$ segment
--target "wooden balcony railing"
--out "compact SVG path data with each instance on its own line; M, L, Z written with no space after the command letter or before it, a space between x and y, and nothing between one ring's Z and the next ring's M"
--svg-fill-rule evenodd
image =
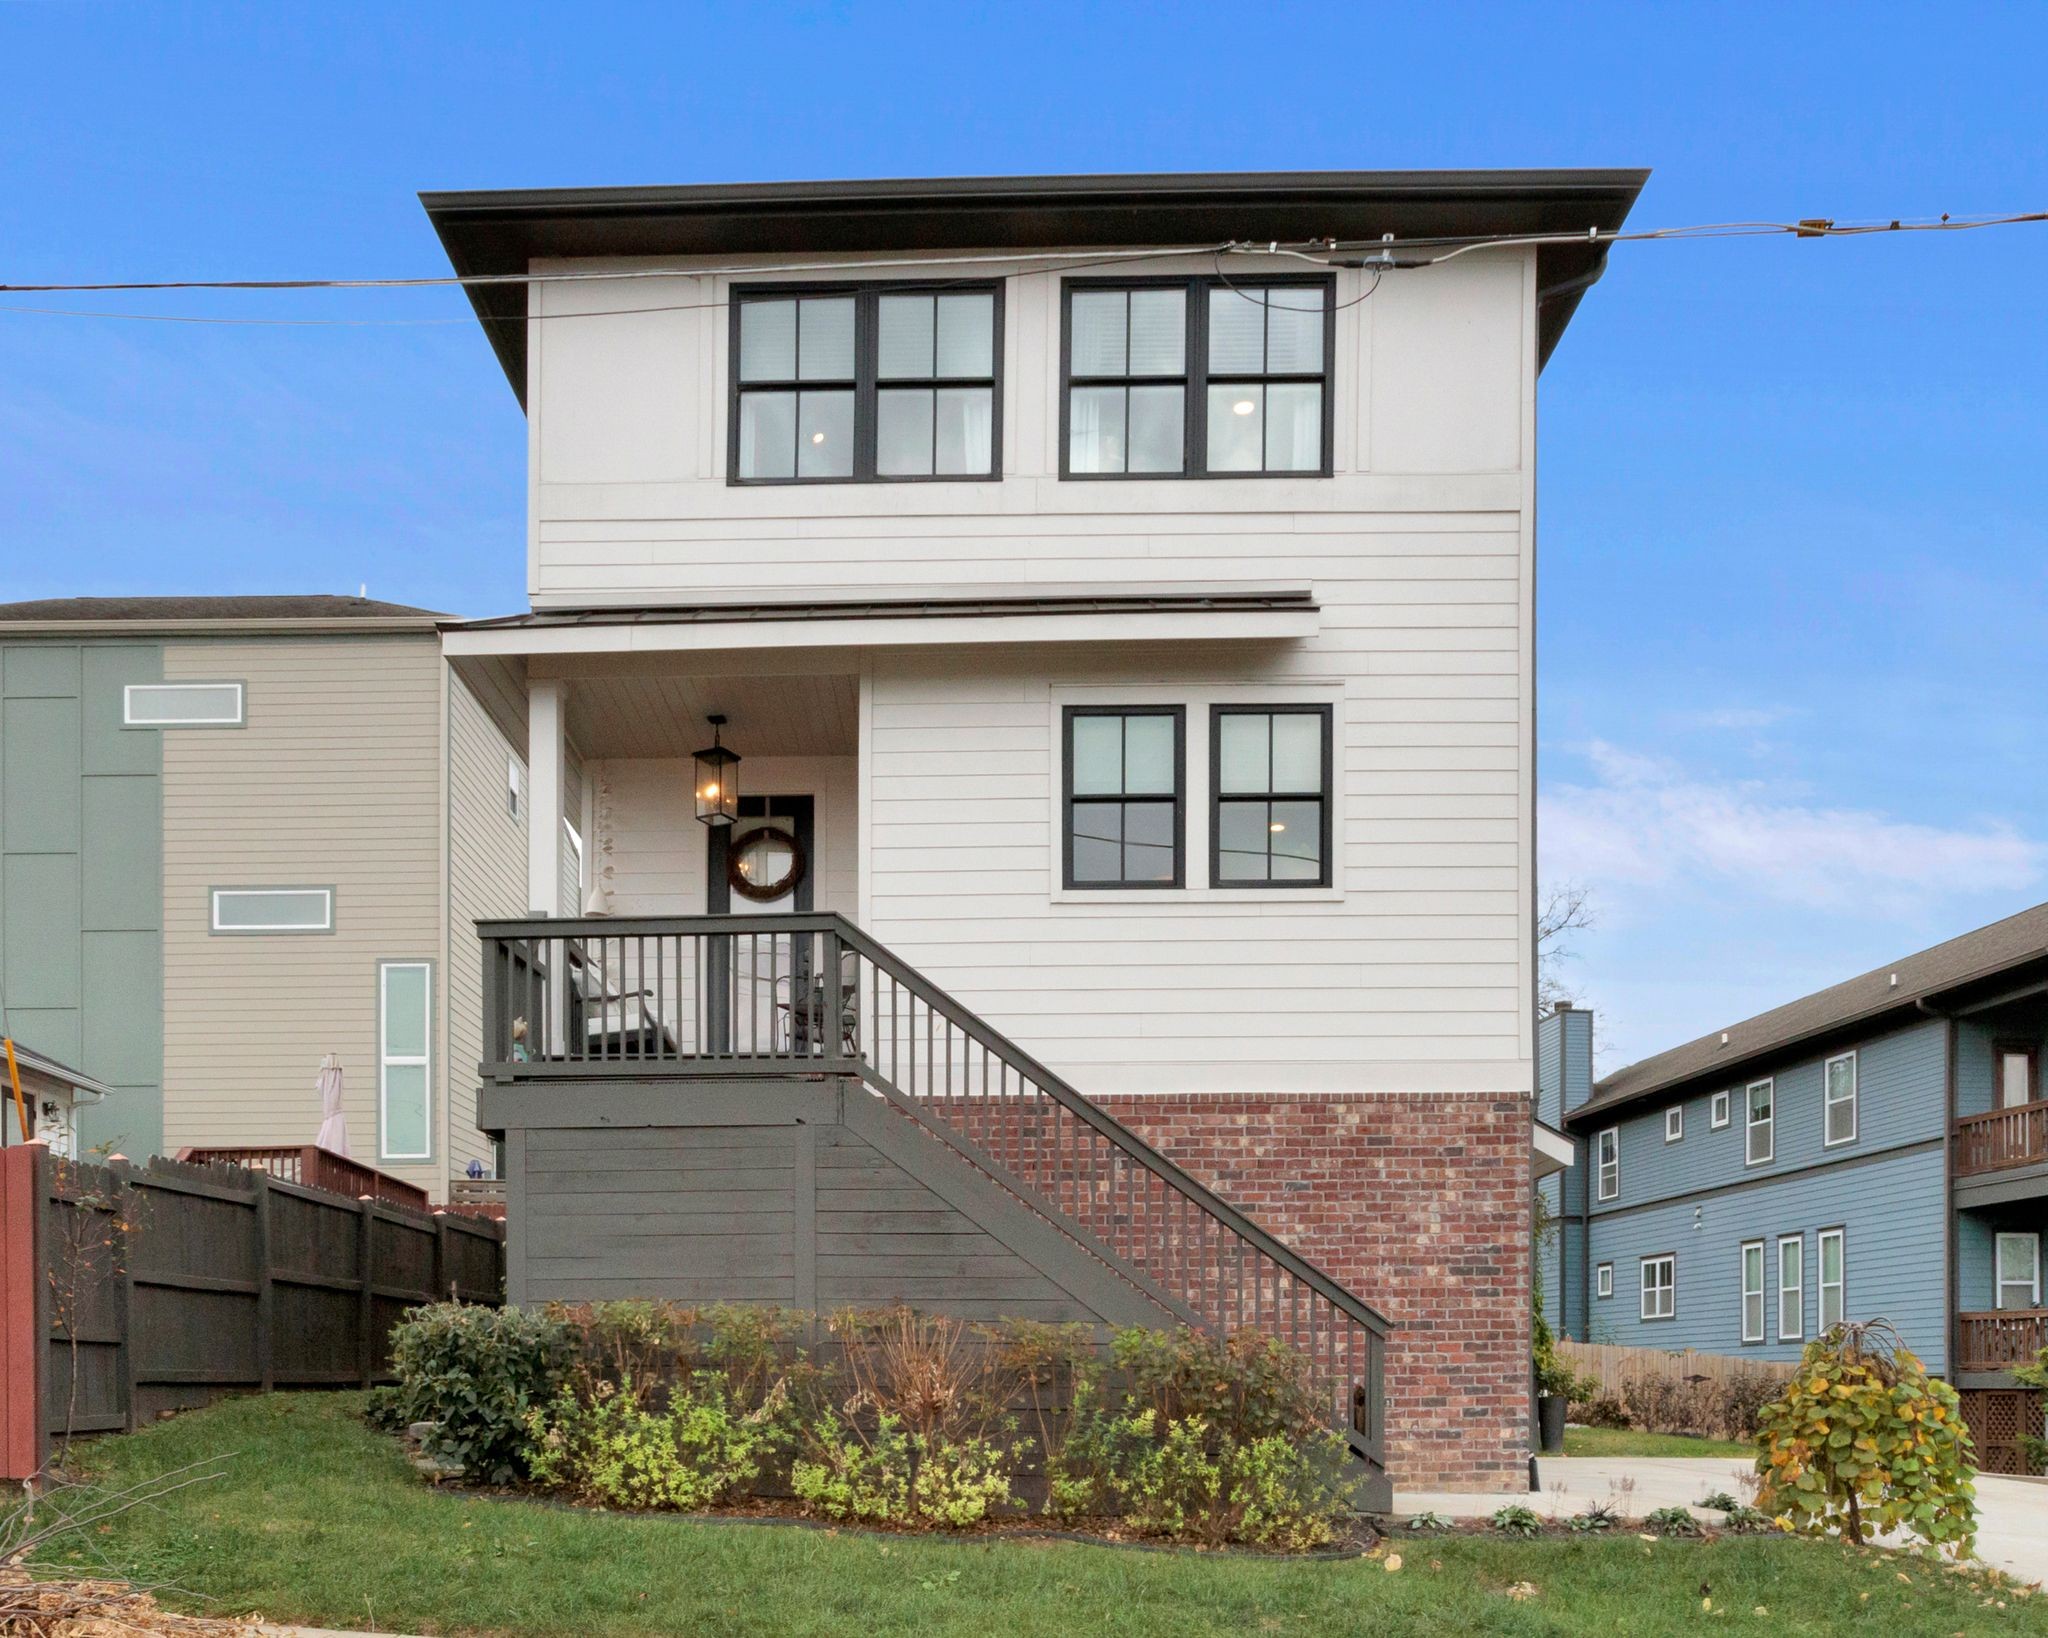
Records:
M383 1203L430 1211L431 1202L428 1190L311 1144L182 1147L175 1158L184 1163L231 1165L266 1172L279 1179L357 1199L367 1195Z
M1962 1371L2007 1371L2018 1365L2034 1365L2048 1346L2048 1309L2009 1310L1958 1313L1957 1368Z
M1968 1176L2048 1161L2048 1099L1961 1118L1956 1122L1953 1148L1955 1176Z

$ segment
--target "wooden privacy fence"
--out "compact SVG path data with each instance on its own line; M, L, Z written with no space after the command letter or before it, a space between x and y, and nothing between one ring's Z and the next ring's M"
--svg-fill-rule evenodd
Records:
M27 1479L43 1468L54 1435L131 1430L167 1410L197 1406L236 1391L369 1385L387 1376L390 1327L410 1307L452 1296L496 1304L503 1288L503 1225L486 1219L415 1211L368 1198L352 1199L255 1171L154 1159L145 1167L70 1163L36 1142L0 1150L0 1479Z
M1687 1350L1674 1351L1582 1343L1566 1339L1558 1342L1558 1350L1576 1371L1596 1379L1601 1394L1620 1398L1623 1383L1631 1378L1651 1376L1683 1383L1700 1377L1717 1383L1747 1374L1762 1373L1777 1379L1789 1378L1795 1367L1794 1362L1731 1357Z

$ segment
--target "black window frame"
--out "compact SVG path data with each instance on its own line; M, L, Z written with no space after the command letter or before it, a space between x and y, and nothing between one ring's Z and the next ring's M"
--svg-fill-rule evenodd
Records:
M1071 891L1168 891L1186 888L1186 818L1187 796L1186 713L1185 705L1132 702L1063 706L1060 721L1062 778L1061 835L1063 889ZM1174 791L1171 799L1174 871L1169 881L1077 881L1074 874L1074 722L1084 717L1168 716L1174 724ZM1078 799L1083 801L1162 802L1166 799L1149 795L1112 797L1091 793Z
M1334 883L1334 709L1331 704L1294 702L1279 704L1220 702L1209 707L1209 880L1212 888L1222 890L1328 890ZM1221 782L1221 738L1223 719L1231 715L1263 716L1292 715L1320 717L1322 790L1314 793L1270 790L1263 793L1223 793ZM1316 802L1319 808L1319 875L1313 879L1225 879L1221 872L1222 845L1220 814L1225 801Z
M1058 441L1060 481L1123 481L1252 480L1328 478L1334 475L1335 274L1263 274L1234 280L1215 273L1195 275L1069 278L1062 281ZM1321 463L1316 469L1209 471L1207 464L1207 388L1211 382L1318 383L1322 390ZM1320 375L1285 372L1247 376L1232 372L1212 377L1208 369L1208 294L1214 288L1283 288L1319 288L1324 292L1323 365ZM1146 290L1177 287L1186 291L1184 372L1179 376L1083 376L1077 379L1072 370L1072 305L1075 292ZM1071 466L1071 406L1073 389L1077 386L1175 385L1183 384L1183 467L1177 471L1075 472Z
M815 486L852 484L981 483L1002 481L1004 463L1003 425L1005 281L976 279L887 282L767 283L734 286L729 294L727 373L727 485L735 487ZM986 387L991 394L990 471L982 474L882 474L877 471L879 301L884 295L986 294L992 296L991 376L888 383L893 386ZM819 383L780 381L741 381L741 310L752 301L849 296L855 300L854 351L854 459L851 473L834 476L745 477L739 474L741 398L747 392L819 390Z

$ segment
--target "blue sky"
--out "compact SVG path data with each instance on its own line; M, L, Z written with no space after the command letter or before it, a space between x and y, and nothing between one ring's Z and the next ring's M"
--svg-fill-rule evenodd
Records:
M1846 220L2048 207L2038 68L2048 51L2048 7L1177 6L199 5L0 0L0 278L17 279L426 274L444 266L413 194L422 188L1134 169L1641 165L1655 168L1637 225L1824 215ZM1845 242L1741 241L1619 249L1543 378L1540 725L1544 868L1592 887L1599 925L1579 939L1565 976L1602 1015L1606 1068L2048 896L2048 414L2048 226ZM352 590L479 615L521 606L524 423L458 295L128 297L69 305L218 315L436 320L356 329L184 326L0 312L0 598L85 592Z

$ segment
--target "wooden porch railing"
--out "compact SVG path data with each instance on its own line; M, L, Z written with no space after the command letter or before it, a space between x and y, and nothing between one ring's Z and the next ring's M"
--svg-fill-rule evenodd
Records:
M2048 1309L2007 1310L1959 1313L1957 1317L1957 1369L1963 1371L2007 1371L2018 1365L2036 1364L2048 1342Z
M2048 1161L2048 1099L1961 1118L1955 1123L1953 1151L1955 1175L1967 1176Z
M197 1164L224 1164L264 1172L283 1180L357 1199L367 1196L383 1203L431 1211L430 1193L423 1188L311 1144L186 1147L177 1151L176 1160Z
M483 922L486 1079L831 1073L853 1074L971 1162L1050 1214L1192 1324L1221 1335L1249 1327L1283 1339L1308 1358L1333 1420L1363 1457L1384 1471L1383 1367L1387 1320L1157 1152L1041 1063L840 915L804 914Z

